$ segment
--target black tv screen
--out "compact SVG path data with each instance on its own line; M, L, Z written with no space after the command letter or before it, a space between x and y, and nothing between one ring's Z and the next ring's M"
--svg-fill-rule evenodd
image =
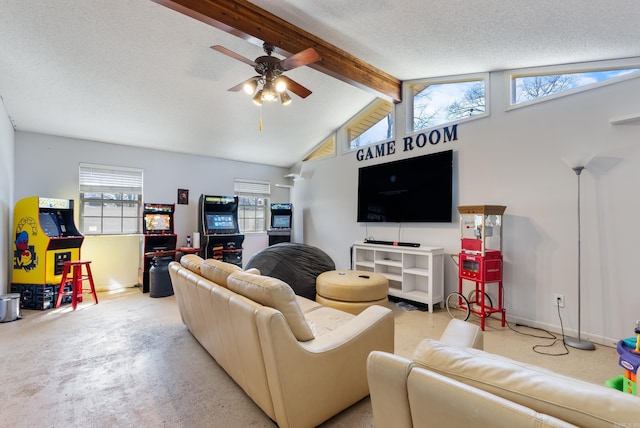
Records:
M452 196L453 150L359 168L357 222L452 222Z

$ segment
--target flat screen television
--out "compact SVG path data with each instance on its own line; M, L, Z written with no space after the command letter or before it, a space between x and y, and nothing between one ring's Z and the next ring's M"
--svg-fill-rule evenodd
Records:
M359 168L357 222L452 222L453 151L449 150L432 154Z
M272 227L275 228L289 228L291 227L290 223L291 217L290 215L274 215L272 219Z
M228 212L230 213L207 213L206 216L207 234L224 234L235 233L237 229L234 213Z

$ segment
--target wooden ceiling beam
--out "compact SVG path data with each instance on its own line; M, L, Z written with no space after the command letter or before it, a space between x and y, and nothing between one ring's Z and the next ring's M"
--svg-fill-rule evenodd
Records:
M288 56L299 52L312 46L320 54L321 60L308 66L357 87L370 90L381 96L397 103L401 101L401 81L346 52L264 10L245 0L151 0L160 4L260 46L265 42L271 43L280 55Z

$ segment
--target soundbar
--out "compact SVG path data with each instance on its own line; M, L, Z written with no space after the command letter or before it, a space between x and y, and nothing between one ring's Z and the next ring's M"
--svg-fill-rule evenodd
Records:
M413 247L420 247L420 244L418 243L405 242L387 241L377 240L365 239L364 242L367 243L373 244L388 245L394 246Z

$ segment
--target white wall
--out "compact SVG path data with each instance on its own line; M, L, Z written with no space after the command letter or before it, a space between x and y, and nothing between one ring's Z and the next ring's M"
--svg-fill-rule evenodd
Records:
M33 195L78 200L78 165L82 162L140 168L144 168L144 201L155 203L177 203L177 188L189 189L189 205L176 205L175 226L179 245L186 245L186 237L197 230L197 215L198 199L201 194L216 195L232 195L234 177L268 181L272 183L283 183L286 172L283 168L154 150L25 132L17 132L15 148L15 201ZM137 284L138 254L139 250L137 237L126 236L105 238L87 236L82 248L82 256L92 260L92 268L97 288L101 289ZM252 254L267 246L266 233L245 235L243 262L248 261ZM271 202L289 202L289 191L272 186ZM79 226L77 210L75 223ZM114 269L121 270L117 274Z
M395 155L358 163L354 152L340 153L334 158L304 163L301 172L304 179L294 183L292 198L297 214L302 216L304 242L320 247L331 255L339 268L350 268L349 250L352 243L371 236L381 240L400 240L444 247L447 253L457 254L459 250L459 229L457 209L452 224L365 225L356 223L357 171L359 167L450 149L454 150L454 205L507 205L504 222L504 291L508 319L560 331L557 309L552 305L555 292L566 295L566 307L560 311L566 334L574 336L577 328L577 178L569 164L594 156L581 176L582 200L582 292L581 329L583 338L609 344L620 338L633 335L635 320L640 318L640 291L636 271L636 248L640 235L634 219L640 207L637 188L640 183L640 120L617 126L610 125L610 118L640 113L640 78L633 79L507 112L504 73L491 73L491 115L487 118L458 124L458 140L405 153L401 149L402 136L397 137L398 150ZM448 256L445 260L445 294L457 290L457 273L455 263Z
M108 236L86 236L81 248L81 259L92 261L91 266L92 274L97 291L112 290L127 287L133 287L137 285L140 250L140 235L128 235L122 236L110 235Z
M14 160L14 131L4 105L0 97L0 230L9 232L12 224L13 208ZM10 244L12 241L12 233L2 233L0 241L0 257L3 261L0 265L0 295L9 291L10 275L10 269L7 263L10 258Z
M384 240L414 241L445 248L446 253L456 254L460 248L457 215L452 224L404 224L400 230L396 225L356 224L357 169L362 166L449 149L454 149L454 205L496 204L508 206L504 223L505 305L509 319L559 331L559 318L552 302L555 293L565 294L567 307L560 311L566 334L574 335L577 327L577 272L576 177L568 164L593 157L582 175L582 334L586 339L609 344L620 338L632 335L636 319L640 319L640 292L635 273L635 244L639 238L633 215L640 210L636 187L640 181L640 121L612 126L608 119L639 113L640 78L506 112L503 73L491 73L491 117L458 125L458 140L370 161L356 162L355 153L340 153L334 158L306 163L300 171L305 180L295 181L290 195L294 204L294 240L320 247L332 256L338 268L348 268L350 244L369 236ZM77 199L77 173L79 161L145 168L145 201L169 203L175 202L177 187L190 189L190 205L176 207L176 229L181 242L196 229L198 194L231 194L233 177L251 178L283 183L284 170L277 168L58 137L19 132L15 133L15 166L6 161L13 152L13 130L0 111L0 148L3 167L0 177L1 205L0 220L5 231L13 201L31 195ZM456 266L450 258L445 259L445 294L457 289ZM273 187L273 202L288 202L288 189ZM9 260L6 239L0 251ZM249 236L244 248L256 248ZM266 241L262 234L256 242ZM15 180L15 194L10 194Z

